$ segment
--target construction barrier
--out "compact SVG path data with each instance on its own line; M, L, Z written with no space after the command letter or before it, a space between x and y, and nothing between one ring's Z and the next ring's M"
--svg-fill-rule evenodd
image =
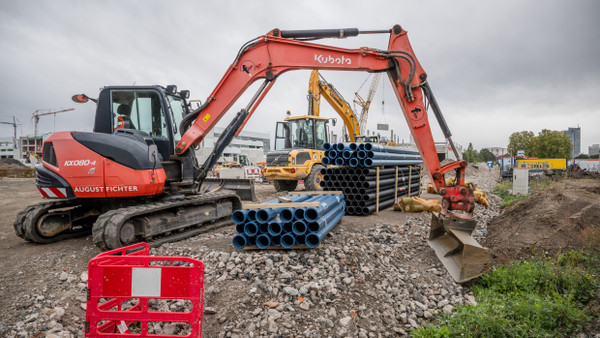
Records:
M185 257L148 256L150 247L146 242L133 245L105 252L90 260L88 267L88 288L85 333L85 337L200 337L202 329L204 265L201 261Z

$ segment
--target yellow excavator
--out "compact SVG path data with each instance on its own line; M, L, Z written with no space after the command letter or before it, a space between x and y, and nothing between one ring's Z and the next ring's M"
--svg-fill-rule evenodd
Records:
M346 128L347 137L350 142L354 142L361 138L361 133L357 116L337 90L321 76L317 70L313 70L309 80L308 98L309 102L308 115L285 118L283 122L277 122L275 145L275 150L267 153L266 167L263 173L266 178L274 181L274 185L277 191L288 191L295 190L299 180L304 180L305 190L322 190L319 183L323 178L319 171L324 167L321 163L324 153L322 147L325 142L329 142L328 123L330 119L320 116L320 101L322 96L327 101L341 118Z

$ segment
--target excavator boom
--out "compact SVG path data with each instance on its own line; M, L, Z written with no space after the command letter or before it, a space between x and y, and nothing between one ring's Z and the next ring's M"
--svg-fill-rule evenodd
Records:
M218 85L207 99L205 105L193 113L190 118L196 118L176 146L176 153L183 154L191 146L199 143L248 87L257 80L264 79L265 83L255 95L255 99L236 119L247 120L265 94L262 90L270 87L277 77L288 71L301 69L379 72L387 72L434 189L442 198L442 209L433 226L430 244L456 281L463 281L482 275L488 268L489 256L486 249L472 245L474 241L470 235L472 228L472 214L475 206L473 189L465 184L466 161L458 160L441 166L437 155L425 104L426 97L447 140L455 150L451 134L427 80L427 75L416 58L405 31L397 24L389 32L390 36L387 50L368 48L351 49L322 45L304 41L326 37L340 37L361 34L358 29L301 31L283 31L276 29L244 45ZM454 172L455 185L445 185L445 175ZM230 127L236 132L243 124L233 121ZM469 223L468 231L464 230L463 223ZM460 158L455 149L456 158Z

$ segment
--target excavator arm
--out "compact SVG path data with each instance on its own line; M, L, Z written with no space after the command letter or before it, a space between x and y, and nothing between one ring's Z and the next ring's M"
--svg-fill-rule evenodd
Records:
M363 134L359 127L358 120L354 112L338 91L329 83L322 78L317 70L312 70L309 82L309 115L320 116L320 100L322 95L331 106L342 119L346 127L351 142L355 142L356 136Z
M387 50L368 48L350 49L311 43L304 40L328 37L340 37L362 33L355 29L299 31L283 31L276 29L245 44L241 49L221 80L202 106L186 117L182 123L182 130L186 130L176 147L176 152L181 155L191 146L200 143L207 134L251 84L258 80L264 79L263 84L245 109L241 110L218 142L226 144L245 123L279 75L291 70L310 69L375 72L387 72L416 144L422 157L434 189L443 196L442 208L444 213L451 210L459 210L471 214L474 208L474 200L472 192L464 185L464 174L467 163L461 160L441 166L437 156L424 101L424 96L428 99L445 136L451 143L451 135L427 81L427 75L419 63L412 49L406 31L396 24L389 32L390 36ZM445 186L444 175L452 171L456 171L456 184L452 186Z

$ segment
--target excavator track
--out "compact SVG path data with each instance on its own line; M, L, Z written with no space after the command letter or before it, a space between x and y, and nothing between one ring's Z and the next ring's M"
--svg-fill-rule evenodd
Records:
M29 206L18 213L13 225L16 233L18 236L30 242L46 244L67 239L81 237L87 235L91 232L91 228L81 227L70 227L56 235L52 236L44 236L40 229L44 228L44 223L48 218L52 214L53 210L73 208L79 206L76 201L56 201L41 203Z
M238 196L232 191L222 190L220 191L176 198L172 197L154 202L111 210L99 216L94 224L92 232L92 239L95 245L104 251L113 249L141 241L147 242L154 246L191 237L195 235L231 224L231 213L241 207L241 202Z

